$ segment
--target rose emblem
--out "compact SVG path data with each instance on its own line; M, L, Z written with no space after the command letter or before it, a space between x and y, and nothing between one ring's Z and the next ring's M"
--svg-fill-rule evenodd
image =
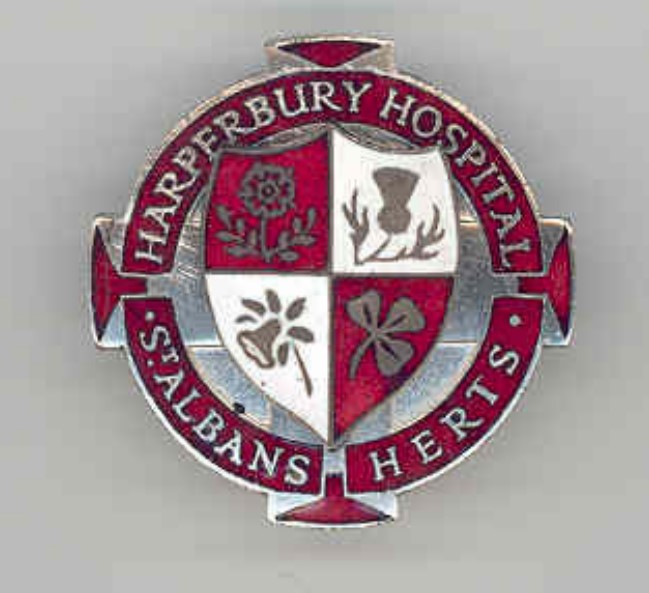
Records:
M238 195L245 205L249 213L260 219L270 219L282 216L289 210L294 207L295 187L292 175L292 169L258 162L252 166L243 179Z
M296 248L312 246L317 240L312 233L316 220L316 210L312 207L307 209L304 217L294 216L285 223L283 219L288 212L295 208L295 184L292 168L258 162L251 166L242 179L237 195L244 205L248 213L258 220L252 224L243 217L234 218L232 211L222 204L216 205L216 213L224 228L216 233L217 238L226 244L225 251L236 258L257 257L268 263L276 258L283 262L293 262L299 259L300 254ZM275 241L269 240L269 224L279 224L285 227L278 233Z

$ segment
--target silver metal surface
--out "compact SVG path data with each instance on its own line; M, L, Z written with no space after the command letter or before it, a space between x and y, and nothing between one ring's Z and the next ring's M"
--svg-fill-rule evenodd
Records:
M518 281L510 276L493 274L490 269L486 240L464 193L459 191L461 210L459 267L443 327L436 344L417 373L383 405L363 419L347 435L347 442L360 442L403 427L422 417L440 404L453 389L473 359L477 345L486 331L492 297L518 293ZM274 432L288 438L303 439L307 442L318 442L318 438L298 420L272 402L248 379L235 372L236 367L225 353L207 298L203 272L202 236L205 200L199 199L182 232L173 270L150 281L150 294L171 297L174 304L182 337L204 380L219 394L237 394L224 397L225 403L231 406L235 401L245 406L247 418L264 427L271 425ZM541 222L544 263L546 267L565 226L564 221L549 219ZM125 344L121 304L111 319L101 342L102 347L117 348ZM120 262L125 222L104 218L99 223L109 237L110 253ZM566 342L554 313L546 302L543 323L543 339L547 345L561 345ZM356 125L356 134L362 128Z
M456 181L453 185L458 219L459 251L452 292L438 339L419 367L396 392L355 423L339 442L324 448L324 476L345 473L345 445L376 439L406 428L441 405L457 385L474 360L489 323L494 296L519 295L519 278L512 275L492 273L487 241L470 201ZM203 188L184 224L171 273L148 277L147 295L166 297L172 300L182 339L194 367L216 397L260 427L278 436L308 444L323 444L322 436L288 410L270 398L246 375L225 346L217 326L206 286L203 248L207 188ZM166 138L166 147L183 128L221 100L253 83L260 83L298 68L318 69L310 61L280 49L303 38L268 43L266 49L271 71L241 82L198 108ZM345 65L346 69L362 69L382 71L439 96L473 118L464 107L427 84L395 71L393 43L381 40L353 38L357 41L375 44L377 49ZM413 151L414 147L390 132L360 124L337 124L339 130L365 144L389 151ZM120 270L126 222L131 214L130 210L124 220L106 216L99 217L95 223L105 238L109 256L116 267ZM316 137L328 128L324 123L290 129L267 139L256 146L265 151L277 151L298 141ZM546 271L558 242L569 227L561 219L540 219L543 262ZM320 497L270 492L268 498L268 517L275 522L285 511L316 501ZM563 331L548 300L545 296L541 341L547 345L566 345L571 333ZM125 347L124 312L121 303L115 309L98 343L103 348ZM386 518L397 518L397 504L394 492L349 496L383 513ZM367 262L397 261L377 250ZM471 453L472 448L435 475L440 475ZM412 313L408 328L414 332L418 326L416 312ZM386 363L382 367L386 376L400 371ZM389 180L378 179L381 193L386 194ZM476 120L475 125L492 140L494 135ZM507 153L502 156L514 170L519 171ZM485 441L501 422L501 417L480 442ZM384 194L384 202L394 210L394 200ZM144 169L140 182L149 171L153 157ZM538 345L530 369L534 368L540 349ZM402 489L408 489L430 478L425 478ZM514 402L529 379L528 373ZM346 35L326 38L347 40ZM168 425L160 412L155 413Z

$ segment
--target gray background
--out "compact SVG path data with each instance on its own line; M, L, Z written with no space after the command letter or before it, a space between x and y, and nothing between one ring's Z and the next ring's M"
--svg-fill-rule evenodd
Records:
M49 1L3 0L0 12L0 166L2 250L0 461L0 586L3 591L205 591L212 590L329 591L599 591L641 589L646 578L648 381L647 258L649 235L646 228L648 103L649 7L642 1L589 2L305 1ZM572 213L577 228L578 308L573 348L547 351L522 403L489 445L441 480L401 497L402 520L384 528L333 533L272 527L265 523L265 498L239 488L198 465L167 434L146 406L121 354L95 352L90 339L86 306L88 231L94 212L123 212L145 154L198 101L264 65L261 44L267 37L298 32L364 32L395 38L399 64L462 100L497 131L522 167L546 215Z

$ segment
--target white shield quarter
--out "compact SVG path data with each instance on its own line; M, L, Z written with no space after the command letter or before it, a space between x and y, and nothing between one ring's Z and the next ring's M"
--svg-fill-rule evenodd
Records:
M298 417L324 439L328 438L330 430L329 395L330 341L330 298L329 281L326 276L305 275L207 273L206 278L207 288L216 323L225 346L238 365L252 381L272 399Z
M451 274L456 271L458 258L458 226L452 186L443 156L437 148L416 152L383 151L361 144L335 128L332 132L332 144L333 272L340 274Z

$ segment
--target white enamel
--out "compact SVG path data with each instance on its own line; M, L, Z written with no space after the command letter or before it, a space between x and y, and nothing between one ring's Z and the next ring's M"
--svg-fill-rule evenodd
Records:
M451 184L443 157L437 147L423 152L385 152L373 149L358 143L338 130L332 130L333 246L333 271L337 273L362 275L366 274L397 273L406 275L421 274L450 274L456 271L458 259L458 226ZM409 171L417 175L418 179L407 205L411 217L408 227L404 232L390 235L381 228L377 218L385 204L373 175L376 170L383 167L393 167ZM387 242L381 253L382 258L396 257L404 248L408 253L414 246L418 227L423 223L422 229L425 233L431 228L436 206L439 210L440 228L444 230L443 238L426 252L438 251L437 255L431 259L401 258L397 261L369 261L359 264L355 260L350 225L343 211L343 206L349 206L356 191L359 213L366 209L369 222L369 232L358 253L361 261L369 256Z
M330 307L329 282L326 276L258 274L208 274L206 280L209 298L219 332L225 345L237 364L257 386L271 398L303 421L324 439L328 438L330 426L329 409L329 331ZM254 331L275 319L281 327L274 340L271 351L272 365L262 358L265 368L247 353L242 343L251 343ZM291 337L287 332L291 326L300 326L312 332L314 341L306 343ZM305 299L303 311L293 322L286 318L287 309L295 299ZM267 296L269 290L274 291L282 304L278 315L269 311ZM259 315L243 304L242 299L251 299L265 305L267 313ZM289 344L287 362L282 366L278 360L278 350L281 343ZM254 320L236 321L244 315L250 316ZM307 392L311 382L311 394ZM242 332L249 332L242 337Z

